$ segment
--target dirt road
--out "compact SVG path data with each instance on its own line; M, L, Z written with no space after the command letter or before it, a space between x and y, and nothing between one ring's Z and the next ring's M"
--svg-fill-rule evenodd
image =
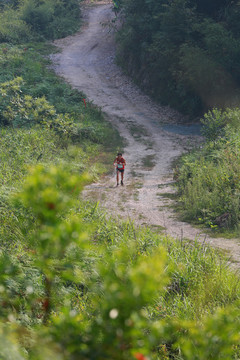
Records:
M193 126L178 125L182 120L178 113L167 107L161 107L155 104L136 87L114 62L115 52L114 32L104 25L110 22L114 15L110 4L100 4L86 7L84 11L85 24L81 32L67 38L56 41L55 44L60 47L62 52L52 56L56 72L63 77L74 87L84 92L90 101L101 107L106 116L118 130L122 137L126 139L126 145L124 151L124 156L127 162L124 187L115 188L115 176L107 177L100 183L89 186L87 190L87 196L91 196L96 199L112 214L121 218L131 217L137 224L154 226L177 238L198 239L203 240L206 235L188 224L178 220L171 206L172 204L171 196L174 192L173 184L172 165L173 161L189 147L200 141L199 133L196 135L198 129ZM211 239L207 236L206 242L229 251L234 261L240 265L240 248L236 241L223 239Z

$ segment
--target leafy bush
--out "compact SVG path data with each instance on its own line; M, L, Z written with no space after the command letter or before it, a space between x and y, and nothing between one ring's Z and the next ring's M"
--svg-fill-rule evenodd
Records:
M202 149L190 155L185 155L182 159L182 163L178 175L178 186L185 215L190 219L205 223L213 228L222 227L237 227L240 221L240 189L239 185L240 167L240 146L239 128L240 124L240 113L239 109L228 109L225 111L215 109L207 114L202 121L204 125L203 132L208 141Z
M31 28L33 30L36 32L43 33L49 22L52 20L54 11L54 5L52 2L48 1L41 2L32 0L25 0L22 4L20 8L20 11L22 20L26 22Z
M206 138L208 140L215 140L219 137L221 137L225 134L226 118L226 113L224 113L220 110L216 109L213 109L213 110L204 115L204 117L201 121L204 126L202 129L202 133Z
M44 97L40 98L34 98L29 95L21 95L21 85L23 81L20 77L6 83L0 84L0 92L2 96L0 101L1 115L0 119L3 125L10 125L14 127L26 126L31 127L36 124L40 124L50 129L54 129L59 136L67 138L71 138L71 134L74 133L74 125L73 121L69 116L61 114L57 115L54 107L49 104Z
M49 61L43 58L41 54L45 55L54 49L44 45L36 44L28 47L22 46L10 46L5 44L0 47L0 83L3 82L8 94L0 99L1 112L0 119L1 123L17 126L32 126L33 124L40 123L44 126L54 128L64 142L68 138L75 143L84 142L88 139L91 143L100 144L106 144L110 151L120 144L121 140L117 132L103 119L103 115L100 109L87 102L86 108L83 101L85 95L75 90L74 90L55 75L54 72L46 69L46 65L49 65ZM13 80L13 73L23 79Z
M0 43L7 42L16 43L20 43L23 38L26 42L27 41L31 40L32 37L29 26L22 20L19 18L18 14L15 10L11 9L7 9L0 13Z
M0 84L0 92L1 96L0 103L1 114L0 121L3 125L9 125L13 127L23 127L21 126L31 127L37 124L52 129L61 137L62 141L69 139L75 142L79 142L85 139L88 139L93 142L100 143L106 135L107 131L104 132L104 126L94 126L82 121L84 116L80 116L78 125L74 123L74 119L68 114L58 114L53 106L49 104L45 97L39 98L34 98L30 95L23 95L21 88L23 84L23 79L19 77L11 81Z
M79 28L80 22L80 15L79 0L60 0L56 1L52 0L45 0L41 1L35 0L24 0L22 1L13 3L14 6L10 8L7 2L2 5L2 11L0 15L0 42L22 43L33 39L38 40L59 38L73 33Z
M21 5L19 9L21 18L28 24L35 33L42 34L46 38L54 38L63 37L77 30L79 26L80 18L79 20L80 15L79 0L72 0L68 1L62 0L57 1L49 0L45 0L41 2L34 0L24 0Z
M37 221L35 226L24 239L24 247L21 239L10 251L10 255L0 256L0 287L4 305L1 309L0 316L3 321L9 320L1 330L6 343L1 347L2 357L7 359L5 352L6 347L17 359L77 359L82 358L143 359L204 359L209 358L220 359L223 354L225 359L231 359L237 352L240 325L236 315L239 310L237 303L240 293L238 279L218 258L213 251L200 245L184 245L150 232L149 229L136 229L130 222L116 224L116 220L107 220L97 207L79 203L77 195L86 181L84 174L81 178L66 172L61 168L51 167L48 171L43 165L33 169L23 186L24 191L15 196L15 210L22 211L26 207ZM107 240L108 234L112 237L112 242ZM232 303L232 307L223 308ZM113 230L118 236L113 236ZM24 340L19 333L24 334Z

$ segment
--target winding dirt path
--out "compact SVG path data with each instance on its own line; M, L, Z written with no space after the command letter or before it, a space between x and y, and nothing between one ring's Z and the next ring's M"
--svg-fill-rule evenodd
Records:
M118 130L122 137L126 139L124 154L127 164L125 175L125 186L116 188L115 176L107 177L99 183L93 184L87 188L86 195L99 201L110 213L121 218L129 218L141 225L149 225L161 229L175 238L199 239L229 252L232 259L236 265L240 267L240 247L237 240L213 239L186 223L178 220L171 206L172 202L170 195L174 193L173 182L173 176L171 166L173 161L188 148L197 143L202 139L193 133L196 129L190 126L174 125L181 123L181 116L170 108L158 106L139 90L114 62L115 52L114 32L110 30L109 26L104 26L114 17L111 4L100 4L96 6L86 6L84 12L85 24L81 32L69 37L54 42L63 51L52 56L56 72L63 77L74 87L85 93L90 101L101 107L107 118Z

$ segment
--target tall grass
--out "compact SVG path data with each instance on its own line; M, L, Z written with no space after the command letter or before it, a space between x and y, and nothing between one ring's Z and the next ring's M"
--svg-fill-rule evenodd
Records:
M5 275L0 278L0 282L4 304L0 312L0 318L4 321L9 318L14 326L11 331L25 331L25 342L19 335L15 341L18 346L16 351L24 350L22 359L50 359L58 357L62 359L94 358L101 359L109 356L113 359L144 359L150 356L154 359L206 359L215 354L214 359L220 359L224 352L230 353L226 359L233 359L237 352L239 324L238 317L230 327L232 320L239 308L240 287L238 277L230 271L225 260L220 258L210 247L195 243L177 242L170 238L152 232L147 228L137 228L131 221L121 222L104 214L97 205L84 202L77 197L78 187L83 187L75 175L64 171L61 165L59 169L52 167L47 170L45 165L33 169L30 176L23 185L24 192L14 196L12 204L12 213L19 218L15 222L3 224L2 228L11 228L15 236L9 237L1 246L0 265ZM2 349L7 349L7 357L12 350L12 340L10 336L10 343L6 342ZM3 332L6 337L11 327L7 325ZM190 343L188 349L184 348L186 343ZM221 323L226 330L222 331Z
M184 213L187 218L207 225L214 229L221 228L234 228L238 227L240 219L240 196L239 178L240 172L240 157L239 146L240 142L239 133L239 120L240 118L239 109L234 109L223 112L219 110L215 110L211 113L205 116L204 124L205 124L204 132L207 138L207 142L202 149L190 154L184 156L178 174L178 186L181 197Z

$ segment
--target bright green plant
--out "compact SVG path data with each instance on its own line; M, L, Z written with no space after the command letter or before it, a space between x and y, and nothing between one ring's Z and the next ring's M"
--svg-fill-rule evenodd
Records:
M65 260L68 249L74 245L83 246L86 239L86 235L85 230L78 218L72 217L64 221L62 217L64 213L66 217L66 208L72 207L73 199L73 195L79 193L87 179L86 174L79 178L75 175L68 176L62 169L58 169L53 167L48 171L41 166L39 166L32 171L32 175L27 179L24 192L20 198L26 207L30 206L36 218L39 225L38 231L29 240L28 246L33 250L37 247L36 257L33 261L42 272L44 277L45 290L44 309L45 311L43 321L47 323L52 307L52 288L55 281L55 277L60 276L63 280L72 279L74 265Z
M8 8L1 11L0 16L0 43L6 42L15 43L20 43L23 38L26 42L27 41L31 40L32 37L29 26L22 20L20 19L18 14L17 11L16 11L12 9Z
M29 124L31 127L31 123L45 123L52 120L56 115L54 107L47 103L46 98L39 98L35 99L28 95L22 95L21 86L23 82L22 78L18 77L11 81L1 84L0 90L1 94L1 98L2 122L4 124L10 124L13 126L18 126L22 124Z
M45 45L35 44L28 47L24 46L12 46L6 44L0 47L0 79L0 83L4 83L8 84L14 81L11 74L18 74L23 80L16 91L16 94L10 93L4 98L1 98L2 113L9 105L12 109L8 112L14 116L13 124L20 126L29 126L40 122L42 126L51 127L60 136L63 146L67 147L67 143L70 141L83 144L88 140L91 145L96 144L106 144L110 152L115 148L117 143L122 142L118 134L104 119L101 110L91 104L87 103L86 109L83 101L84 95L73 89L56 76L52 71L45 69L49 63L46 59L46 54L54 50ZM26 109L25 105L25 96L27 96L31 106ZM4 124L9 123L7 119L0 115L0 119ZM55 115L49 113L51 109L55 111ZM21 101L15 105L18 96ZM22 116L17 110L19 107L22 112ZM14 102L11 107L10 100ZM25 111L27 117L23 117ZM42 122L44 116L46 121Z
M209 140L215 140L219 137L223 136L225 131L226 119L226 113L223 113L223 111L218 109L213 109L213 110L204 115L204 117L201 121L204 126L202 130L202 134Z
M33 39L37 40L50 39L66 36L76 31L80 25L80 9L78 0L68 0L70 1L60 0L56 1L50 0L36 1L38 0L27 0L19 1L15 0L12 7L11 6L10 1L0 4L1 8L0 21L0 42L19 43L26 42Z
M55 131L59 136L68 138L78 130L74 130L74 124L73 119L71 119L69 115L57 114L54 106L49 104L45 97L39 98L34 98L29 95L22 95L21 86L23 82L22 78L18 77L11 81L1 84L0 85L0 90L1 96L0 107L2 111L1 116L2 124L14 127L24 126L31 127L34 125L39 124Z
M16 356L33 360L52 359L122 359L192 359L221 359L222 353L227 360L235 351L239 338L239 321L235 319L234 328L232 325L238 303L231 309L221 310L210 316L216 307L234 303L238 298L239 291L237 278L225 267L221 267L216 255L201 246L176 245L171 241L152 233L147 229L136 229L130 222L116 226L116 220L111 224L97 208L82 203L79 210L78 195L87 179L84 175L80 178L66 172L61 168L52 167L48 170L42 166L32 169L23 187L24 191L16 196L15 205L20 212L24 206L35 216L35 226L26 238L21 239L22 246L14 247L10 256L5 253L0 258L1 275L0 280L0 293L3 306L0 313L2 319L8 318L10 323L4 329L1 335L8 338L9 351L15 351ZM197 316L177 313L188 301L191 306L202 307ZM17 344L12 350L10 334L15 337ZM116 237L109 236L114 230ZM162 307L166 307L165 314Z
M15 332L14 331L14 326L11 330L11 326L7 326L2 324L0 330L0 339L1 337L0 344L0 348L1 348L0 352L0 356L2 360L10 360L8 359L22 360L26 359L25 355L18 343L18 340Z
M202 327L192 323L187 324L186 328L188 332L186 337L183 335L180 339L179 344L184 354L184 358L189 360L222 359L230 360L234 358L234 353L236 346L240 339L239 334L239 325L238 314L235 309L229 309L225 310L219 309L213 316L205 318Z
M233 109L227 109L224 111L216 109L207 113L202 121L203 125L203 134L207 137L207 142L202 149L192 154L185 155L182 159L182 163L177 175L178 179L178 186L183 206L184 212L188 219L193 219L198 222L204 223L213 229L226 227L231 228L238 227L240 219L239 202L239 176L240 172L239 161L240 156L239 147L240 140L239 135L240 113L238 108Z

